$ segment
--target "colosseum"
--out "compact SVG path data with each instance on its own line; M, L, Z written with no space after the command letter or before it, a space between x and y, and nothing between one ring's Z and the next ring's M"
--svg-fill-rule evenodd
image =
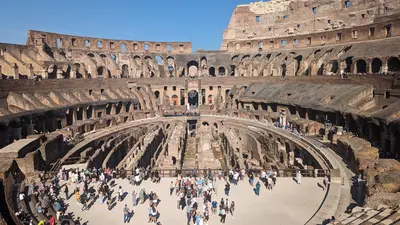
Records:
M271 0L267 2L257 2L236 6L225 30L220 50L192 50L192 42L167 42L116 40L32 30L27 31L26 45L0 43L0 224L97 224L146 224L151 221L162 225L183 224L192 219L197 224L218 224L222 221L232 225L245 224L354 224L400 225L400 0ZM214 199L219 206L214 213Z

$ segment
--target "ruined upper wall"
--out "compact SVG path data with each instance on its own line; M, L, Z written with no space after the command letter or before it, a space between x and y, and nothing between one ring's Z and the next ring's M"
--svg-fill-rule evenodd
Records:
M312 0L308 1L302 0L291 0L287 1L283 0L273 0L268 2L257 2L246 5L239 5L234 11L227 29L225 30L221 50L233 50L228 48L228 45L235 41L260 40L278 38L289 36L311 35L312 34L333 31L348 28L356 28L360 26L364 26L371 25L378 22L384 22L379 18L386 17L393 21L393 15L399 14L400 2L396 0L382 0L378 1L358 0ZM384 28L376 27L377 32ZM304 40L297 38L301 42Z
M28 33L27 45L35 46L39 46L43 43L52 48L60 48L74 50L106 51L119 52L149 53L162 53L185 54L192 53L192 44L189 42L163 42L141 41L118 40L89 37L84 37L39 31L29 30Z

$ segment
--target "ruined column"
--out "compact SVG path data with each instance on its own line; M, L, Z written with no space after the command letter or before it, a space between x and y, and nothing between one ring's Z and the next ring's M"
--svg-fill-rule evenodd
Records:
M116 115L116 108L115 104L112 104L111 107L110 115Z
M32 64L30 64L29 69L29 74L28 75L29 79L33 79L34 77L34 73Z
M14 79L19 79L19 74L18 67L15 63L13 67L14 73Z
M62 79L63 77L63 73L62 69L58 68L57 69L57 79Z
M75 108L73 109L72 110L72 124L74 124L77 120L77 109Z

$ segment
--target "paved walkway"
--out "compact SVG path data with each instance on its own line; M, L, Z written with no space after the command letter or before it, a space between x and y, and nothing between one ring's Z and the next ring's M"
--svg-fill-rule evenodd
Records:
M292 178L278 178L276 187L271 191L262 188L259 196L255 196L251 186L246 181L239 182L238 186L231 186L231 195L228 197L230 201L235 201L236 207L233 218L229 215L226 220L226 225L259 224L290 225L304 224L316 211L319 207L324 197L325 193L317 184L317 182L322 183L322 178L304 178L301 185L296 184ZM160 214L159 221L164 225L186 225L186 212L176 209L176 195L169 196L169 185L173 178L162 178L161 184L154 184L148 181L144 181L140 187L130 185L128 180L116 180L117 185L113 187L113 197L117 195L119 184L128 193L127 197L121 202L117 202L116 206L109 212L105 203L101 205L98 201L87 211L81 211L81 206L76 203L75 196L73 196L67 201L70 205L67 212L73 212L75 216L82 217L82 223L89 225L99 224L103 225L110 224L116 225L123 224L123 210L124 204L128 204L129 209L134 210L134 214L129 224L147 224L148 218L148 200L144 204L132 207L131 193L134 190L138 193L141 188L145 188L146 192L155 191L159 196L161 201L158 207ZM220 181L218 184L217 196L213 195L212 200L216 199L219 203L221 197L226 198L223 194L224 182ZM218 215L210 215L209 225L220 224ZM70 185L69 188L72 191L75 185Z

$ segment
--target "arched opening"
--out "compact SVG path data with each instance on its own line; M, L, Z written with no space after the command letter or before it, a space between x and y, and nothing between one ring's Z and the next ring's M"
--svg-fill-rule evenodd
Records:
M210 67L209 70L209 75L212 76L216 76L215 72L215 68L214 67Z
M66 115L66 122L67 126L69 126L73 124L73 115L74 111L71 107L67 112Z
M97 70L98 77L100 77L107 76L107 75L106 71L104 67L98 67Z
M345 60L346 66L344 72L349 73L351 72L351 68L353 61L353 57L347 57Z
M94 58L96 56L92 53L88 53L87 55L92 58Z
M390 59L389 57L388 64L388 71L394 72L396 71L400 71L400 62L398 58L396 57L391 57Z
M175 65L174 58L172 56L168 56L167 58L167 62L168 66L169 77L174 77Z
M335 60L331 62L332 68L331 66L331 71L330 72L334 74L336 74L337 73L339 69L339 65L337 60Z
M79 78L77 79L83 78L83 76L80 70L82 69L80 67L82 66L78 63L75 63L74 65L74 69L76 74L76 78Z
M187 65L188 71L188 75L192 77L197 75L198 71L198 62L191 60L193 61L190 61Z
M367 72L366 67L366 61L361 59L359 60L358 60L356 64L357 68L357 73L365 73Z
M155 91L154 94L157 99L159 98L160 92L159 91Z
M202 58L201 56L200 65L202 70L207 70L207 59L204 55Z
M103 59L107 58L106 57L106 55L104 54L100 54L100 57Z
M158 65L163 65L163 58L160 56L156 56L155 58L157 62Z
M122 44L121 47L122 54L123 53L127 52L126 51L126 44Z
M173 94L175 95L172 95L171 101L171 105L172 105L176 106L178 102L178 100L179 100L177 95Z
M286 64L282 64L281 67L282 71L281 75L283 79L284 78L286 77L286 71L287 67L286 69Z
M122 66L122 70L121 68L122 75L121 73L122 77L122 78L126 78L129 77L129 66L125 64L123 65Z
M294 58L297 62L297 66L295 74L296 76L301 75L297 73L299 72L301 66L301 62L303 58L303 56L301 55L299 55Z
M374 58L372 61L371 66L372 68L371 69L372 73L379 73L381 70L382 65L382 61L378 58Z
M230 90L228 88L225 92L226 95L229 95Z
M90 119L92 116L93 110L93 106L88 106L86 110L86 119Z
M222 67L219 67L218 71L218 75L221 76L225 76L225 68L221 66Z
M318 70L317 73L317 75L323 75L324 71L324 64L321 64L321 65Z
M198 104L198 92L196 90L192 90L188 92L188 102L190 106L197 106Z
M107 104L106 107L106 114L109 115L111 114L112 106L112 104Z
M231 65L231 71L230 76L235 76L236 65L235 67L235 65Z
M208 104L213 104L213 97L210 93L210 95L208 95Z
M48 72L48 79L57 79L57 69L58 69L56 65L51 65L50 67L49 65Z

